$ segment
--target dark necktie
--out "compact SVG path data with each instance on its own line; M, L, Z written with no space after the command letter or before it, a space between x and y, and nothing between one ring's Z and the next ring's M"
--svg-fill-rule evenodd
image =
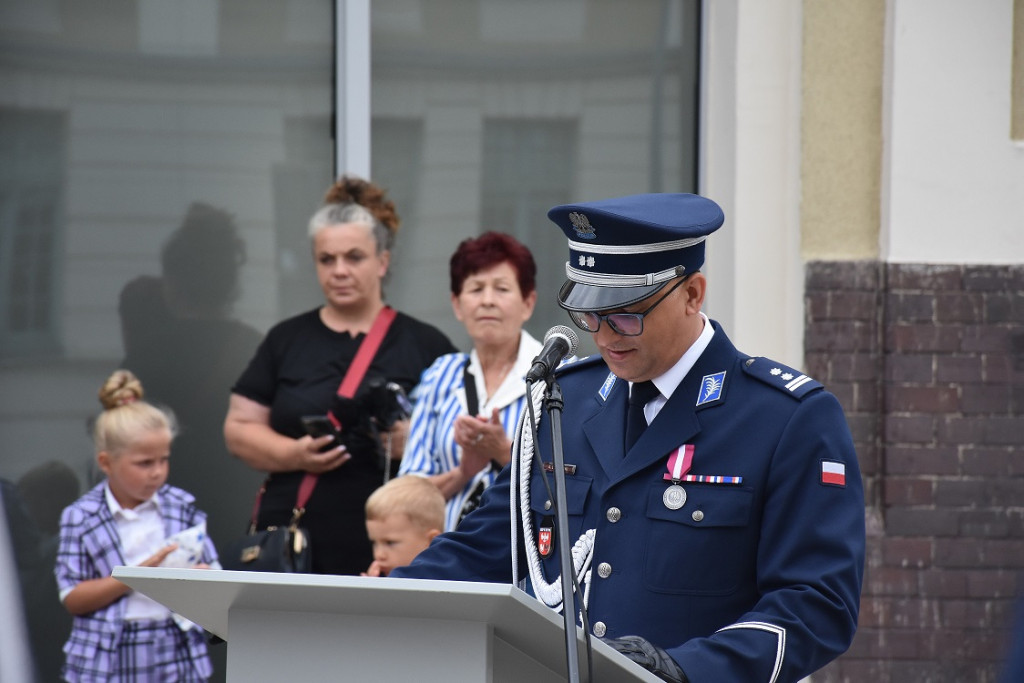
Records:
M630 394L627 415L625 450L627 453L648 425L644 413L644 406L661 393L651 381L634 383Z

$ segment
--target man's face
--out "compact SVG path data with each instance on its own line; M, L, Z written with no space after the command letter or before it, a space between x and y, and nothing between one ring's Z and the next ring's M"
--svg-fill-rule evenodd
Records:
M660 376L673 366L700 334L703 324L699 313L703 298L705 280L700 272L690 276L687 282L669 293L661 303L643 319L643 332L638 336L624 336L616 333L605 320L591 337L614 375L632 382L645 381ZM625 308L608 310L601 313L643 313L671 288L671 283L652 296Z

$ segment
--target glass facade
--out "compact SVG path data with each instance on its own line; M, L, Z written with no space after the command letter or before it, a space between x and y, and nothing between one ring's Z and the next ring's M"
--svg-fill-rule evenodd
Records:
M153 400L174 408L181 423L169 480L197 494L217 543L243 532L260 476L228 455L220 433L230 387L270 324L320 304L305 227L334 174L334 2L330 0L75 0L0 0L0 415L0 482L21 576L40 681L55 679L68 626L52 581L53 539L60 510L98 480L89 432L100 384L119 365L136 370ZM464 349L470 342L450 310L447 260L460 240L490 229L511 232L531 247L539 265L539 304L528 328L539 339L551 325L568 323L553 297L564 276L565 238L545 217L554 204L638 192L695 190L699 3L685 0L374 0L371 4L371 142L373 179L389 189L403 219L385 292L393 306L442 327Z
M332 177L333 40L331 0L197 0L172 4L161 0L1 0L0 5L0 387L0 470L39 680L58 680L70 619L58 600L52 571L59 511L98 480L88 423L101 410L96 391L113 369L126 365L140 376L150 399L173 407L182 426L172 457L170 481L193 492L210 515L210 531L216 541L242 534L261 476L227 454L221 433L228 391L267 327L291 309L316 306L317 292L299 287L312 279L307 246L294 242ZM223 676L223 647L213 651Z
M564 277L565 238L545 215L556 204L643 192L695 191L700 3L686 0L647 0L626 3L613 0L435 0L374 0L372 7L372 59L373 173L382 184L399 183L410 199L398 207L406 224L398 238L388 297L399 307L426 315L464 348L470 342L452 315L448 299L447 260L461 239L493 229L509 232L530 246L538 263L538 307L527 328L539 339L552 325L568 323L554 297ZM377 128L380 121L403 121L416 128L416 144L381 146Z

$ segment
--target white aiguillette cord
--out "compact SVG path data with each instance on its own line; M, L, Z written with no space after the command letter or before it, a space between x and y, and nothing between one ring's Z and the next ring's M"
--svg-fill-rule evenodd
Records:
M534 449L533 435L529 423L529 411L523 411L517 426L511 462L511 485L510 489L512 561L513 583L525 589L525 581L519 574L517 545L519 528L517 517L521 519L529 576L536 597L547 606L560 613L563 607L560 574L551 583L545 580L533 524L530 502L530 486ZM580 585L585 586L583 600L584 608L588 604L591 568L594 551L595 529L589 529L582 534L572 547L573 570ZM543 382L533 385L531 400L539 423L540 417L540 407L544 396L545 388ZM519 488L518 500L516 493L516 483ZM564 542L563 538L555 542Z

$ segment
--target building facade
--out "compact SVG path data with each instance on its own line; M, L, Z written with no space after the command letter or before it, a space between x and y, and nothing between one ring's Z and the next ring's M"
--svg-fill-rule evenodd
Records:
M677 0L372 0L131 0L119 3L0 0L0 385L0 477L28 492L41 474L70 471L82 489L96 478L87 431L99 384L139 343L172 376L163 379L168 402L197 407L173 466L200 486L205 462L225 463L209 480L255 491L258 476L234 464L219 442L218 427L231 383L261 333L278 319L318 305L304 225L337 172L368 174L390 189L404 218L386 294L393 304L446 330L459 345L469 343L448 307L447 257L462 238L490 229L510 231L531 246L538 259L540 302L529 329L537 336L564 318L553 301L564 261L564 241L543 214L554 203L649 191L700 191L723 205L727 223L708 244L709 314L723 323L740 349L805 368L837 394L846 409L865 475L870 547L859 633L850 651L812 681L996 681L1024 557L1024 480L1020 463L1024 427L1024 0L697 1ZM182 268L197 294L174 310L206 332L182 340L150 337L162 291ZM175 267L164 253L192 215L204 220L193 252L217 256ZM211 505L229 528L242 527L249 510Z

